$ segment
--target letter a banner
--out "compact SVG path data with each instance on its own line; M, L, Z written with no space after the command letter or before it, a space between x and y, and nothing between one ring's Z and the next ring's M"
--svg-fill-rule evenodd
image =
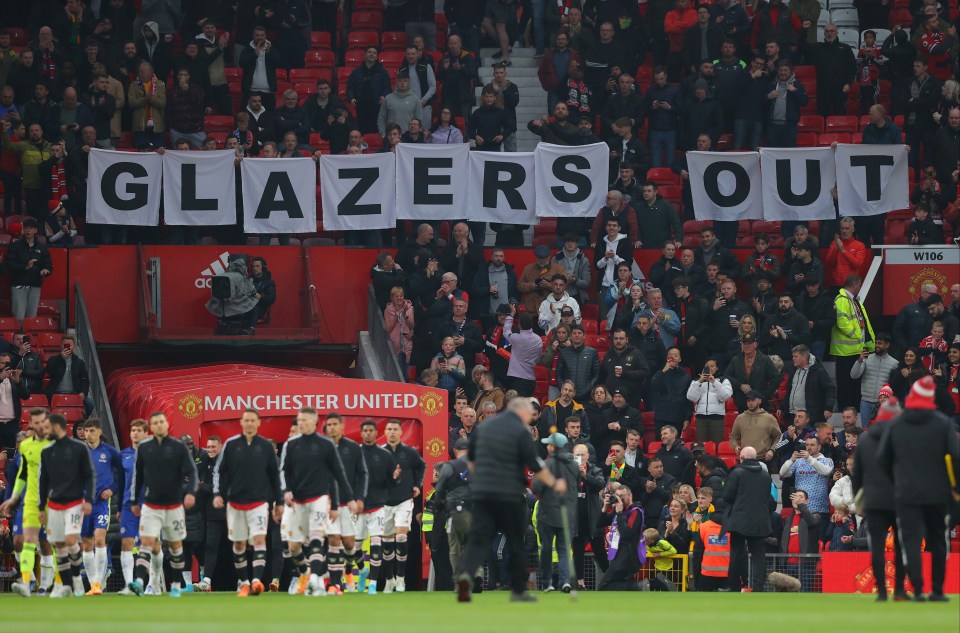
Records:
M453 144L424 144L402 143L397 146L396 157L396 213L399 220L449 220L452 212L466 218L468 188L465 168L470 147L465 143ZM384 202L393 202L393 198L383 197Z
M130 225L137 226L156 226L159 222L163 157L156 153L134 153L95 149L91 149L89 154L87 200L87 221L94 224Z
M235 152L231 150L201 152L181 151L166 151L163 157L163 192L164 220L167 225L202 226L216 226L236 224Z
M321 186L324 229L332 231L390 229L395 228L396 218L395 172L395 155L389 152L364 155L322 156L320 160Z
M242 187L244 214L244 231L251 234L294 233L316 233L316 167L312 158L244 158L241 164Z
M691 151L687 153L689 178L696 220L734 221L756 219L761 219L763 208L759 154L755 152L731 153Z
M604 206L609 176L609 147L604 143L575 147L541 143L535 148L536 209L537 215L551 217L595 217L599 209Z
M761 169L764 182L763 191L763 219L770 221L795 220L831 220L835 218L835 210L831 191L837 182L833 148L826 147L781 149L760 147Z
M909 208L909 185L907 149L905 145L863 145L841 144L836 148L837 185L841 216L867 216Z
M462 176L464 180L469 180L469 219L477 221L529 225L537 223L535 185L533 177L535 157L534 152L469 152L469 173Z

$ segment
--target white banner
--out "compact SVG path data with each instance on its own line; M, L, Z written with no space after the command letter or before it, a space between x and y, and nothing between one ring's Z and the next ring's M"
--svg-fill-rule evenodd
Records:
M781 149L760 147L760 153L763 182L763 219L769 221L792 220L830 220L835 218L834 202L831 191L836 184L836 171L833 150L829 147Z
M452 211L466 215L468 187L465 171L469 149L467 143L453 144L424 144L402 143L397 146L396 161L396 214L398 219L435 220L448 220Z
M312 158L298 158L244 158L241 165L244 218L244 232L252 234L293 233L316 233L316 166Z
M541 143L535 149L536 206L538 216L561 217L595 217L599 209L604 206L609 176L609 146L604 143L573 147Z
M232 149L200 152L182 151L166 151L163 156L163 192L164 222L168 225L203 226L214 226L231 225L236 223L235 153Z
M377 153L365 155L322 156L320 160L321 187L324 229L332 231L390 229L394 228L396 223L395 158L393 153Z
M736 221L762 218L763 205L759 154L755 152L742 152L730 153L690 151L687 155L689 177L696 220Z
M94 224L104 224L146 226L155 226L159 223L162 169L162 155L155 153L135 153L96 149L91 149L88 162L87 221Z
M837 185L841 216L861 216L872 215L909 208L909 196L908 153L905 145L863 145L839 144L836 150Z
M528 176L535 168L535 153L531 152L499 153L495 152L470 152L468 177L469 183L469 218L476 221L531 225L537 223L536 214L536 196L534 179Z

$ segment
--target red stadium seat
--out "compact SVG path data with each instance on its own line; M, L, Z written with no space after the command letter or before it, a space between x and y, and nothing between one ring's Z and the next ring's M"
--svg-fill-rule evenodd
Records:
M329 67L335 67L335 56L333 51L325 49L311 49L306 52L305 57L305 64L306 68Z
M46 396L42 394L32 394L29 398L21 400L22 409L27 410L31 408L49 408L49 402Z
M581 319L587 319L598 320L599 314L599 306L594 303L587 303L581 307Z
M634 78L635 83L651 84L653 81L653 69L649 66L641 66L637 68Z
M379 32L376 30L370 30L364 29L362 30L352 31L348 34L347 43L348 48L354 48L365 49L371 46L379 47Z
M407 38L405 32L399 32L389 31L383 33L381 37L382 50L385 51L399 50L404 51L407 45Z
M800 132L797 136L797 147L816 147L818 142L819 134L816 132Z
M828 116L825 122L825 131L835 133L845 132L852 133L857 132L859 123L857 117L853 116Z
M387 50L380 52L379 61L386 66L395 66L399 67L405 60L405 51L401 50ZM391 77L395 75L395 73L391 73Z
M781 231L781 223L777 221L754 220L752 224L752 233L755 235L759 233L767 233L768 235L779 234Z
M818 145L822 147L830 146L833 142L848 144L851 142L851 133L842 132L840 133L824 133L819 135Z
M816 77L816 70L815 66L809 65L798 65L794 67L794 73L796 77L803 85L805 89L811 84L815 83Z
M59 324L55 322L55 320L50 317L41 317L28 317L24 319L23 326L23 331L28 332L59 331Z
M365 51L361 48L352 48L345 53L345 65L352 69L364 63L365 57Z
M375 133L368 133L363 135L363 141L367 143L370 149L375 151L380 149L383 145L383 139L379 134Z
M355 10L351 16L351 29L369 29L375 31L381 30L383 23L383 15L382 11L368 10Z
M798 132L815 132L820 133L824 131L824 124L823 117L819 115L800 115L797 126Z
M78 394L54 394L51 400L51 406L54 408L74 408L78 407L82 408L84 405L84 399Z
M44 349L50 348L59 349L64 334L57 332L41 332L39 335L39 346Z
M324 31L312 31L310 37L310 45L311 49L332 49L332 44L330 34Z
M16 332L20 330L20 323L16 318L12 317L0 317L0 331L7 332Z
M675 204L679 203L682 198L682 187L674 185L664 185L659 187L658 188L658 193L665 199Z
M598 324L596 320L590 319L582 319L581 324L583 326L585 334L599 334Z
M84 410L81 406L80 408L54 408L52 412L63 415L66 419L70 428L76 423L84 419Z
M224 131L229 132L234 129L234 120L232 115L208 115L204 117L204 130L207 132L217 132Z
M653 441L648 444L646 448L646 455L651 458L662 446L662 442L658 441Z
M664 185L681 185L680 177L669 168L663 167L658 168L652 168L648 170L647 175L648 180L655 183L659 186Z

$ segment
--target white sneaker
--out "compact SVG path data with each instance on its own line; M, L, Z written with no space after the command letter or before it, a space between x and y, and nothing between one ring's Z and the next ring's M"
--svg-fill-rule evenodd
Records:
M297 589L299 580L297 576L294 576L291 580L288 590L288 594L292 596L297 594Z
M385 586L383 592L385 594L393 593L396 583L395 579L391 578L385 582Z
M312 597L318 594L322 594L323 592L322 584L319 579L316 575L311 575L308 581L306 591L305 589L304 595L307 596Z
M551 585L542 590L545 593L553 592L556 590L554 586L552 585Z
M144 595L154 595L155 593L154 584L149 584L144 591Z
M57 599L69 597L73 596L73 592L71 588L61 584L62 585L56 585L50 594L50 598Z
M124 588L119 591L118 590L118 595L122 595L126 596L131 595L136 595L132 590L125 586Z
M400 577L395 580L395 591L399 593L405 593L405 578Z
M31 595L29 583L15 582L11 586L11 591L14 593L18 593L24 597L29 598Z
M83 582L82 578L74 577L72 582L73 588L73 592L74 596L79 597L84 596L86 592Z

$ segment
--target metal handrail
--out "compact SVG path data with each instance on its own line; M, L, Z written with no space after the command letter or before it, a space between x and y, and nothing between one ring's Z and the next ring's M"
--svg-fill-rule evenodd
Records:
M383 371L383 380L402 382L407 382L407 376L403 375L398 359L398 351L387 334L382 312L380 310L372 284L368 284L368 314L367 327L375 353Z
M86 364L90 386L90 395L94 402L94 410L102 425L104 440L118 448L120 447L120 439L114 422L94 336L82 289L79 282L76 287L75 309L77 338L81 356Z

